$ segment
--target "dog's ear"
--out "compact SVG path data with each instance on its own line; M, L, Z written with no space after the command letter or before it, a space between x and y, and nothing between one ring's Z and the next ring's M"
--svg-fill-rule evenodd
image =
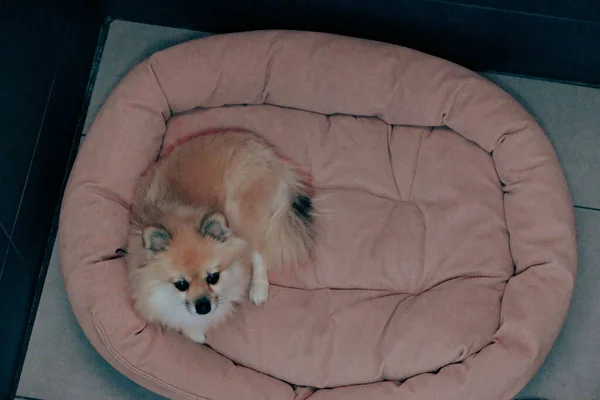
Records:
M223 242L227 240L231 236L231 232L228 226L225 218L222 214L218 213L207 213L203 218L200 225L200 234L204 237L209 237L218 241Z
M164 251L171 241L171 236L169 232L164 228L160 227L155 227L151 226L144 229L142 236L144 248L153 252L159 252Z

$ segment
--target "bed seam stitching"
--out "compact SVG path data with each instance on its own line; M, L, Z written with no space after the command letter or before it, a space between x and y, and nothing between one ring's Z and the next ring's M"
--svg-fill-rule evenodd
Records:
M156 72L154 69L154 57L152 56L148 59L147 63L149 68L156 83L169 110L170 115L169 118L173 113L173 111L168 99Z
M416 179L417 172L419 164L421 150L422 148L423 139L424 135L422 132L419 136L419 140L417 150L417 154L413 170L413 174L408 194L407 199L410 200L414 201L413 194L414 187ZM426 134L430 134L432 133L434 128L433 127L429 127L429 132Z

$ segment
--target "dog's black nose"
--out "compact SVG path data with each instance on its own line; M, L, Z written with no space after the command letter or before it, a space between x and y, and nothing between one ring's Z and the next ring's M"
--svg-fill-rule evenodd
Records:
M195 305L195 309L197 313L198 314L203 315L208 314L211 310L211 304L209 299L205 297L198 299Z

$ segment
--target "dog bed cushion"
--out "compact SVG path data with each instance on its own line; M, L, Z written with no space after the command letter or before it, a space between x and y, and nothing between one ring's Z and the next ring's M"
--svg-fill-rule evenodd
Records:
M79 152L64 196L59 233L61 263L67 291L76 317L93 346L112 365L134 381L172 399L305 399L317 400L412 399L509 399L527 383L548 353L565 318L574 284L576 256L573 210L566 182L551 144L533 118L508 94L478 75L452 63L405 48L387 44L324 34L275 31L212 36L160 51L133 69L119 84L99 112ZM234 316L208 333L208 346L198 345L178 334L144 322L134 313L127 289L124 259L109 257L126 243L130 203L135 182L162 150L197 132L228 127L244 128L260 133L312 176L320 217L315 262L303 268L283 268L272 273L270 299L262 308L245 301Z

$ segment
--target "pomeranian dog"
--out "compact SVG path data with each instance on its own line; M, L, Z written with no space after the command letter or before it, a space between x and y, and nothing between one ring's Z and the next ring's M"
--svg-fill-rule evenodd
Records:
M269 287L267 272L284 264L300 265L310 260L315 236L313 204L309 184L292 164L282 158L260 137L248 131L225 130L219 133L203 133L173 147L142 176L133 196L130 228L126 256L129 272L129 281L136 310L149 322L156 322L179 331L196 342L203 343L207 329L223 319L231 312L233 305L248 295L253 304L260 305L267 300Z

